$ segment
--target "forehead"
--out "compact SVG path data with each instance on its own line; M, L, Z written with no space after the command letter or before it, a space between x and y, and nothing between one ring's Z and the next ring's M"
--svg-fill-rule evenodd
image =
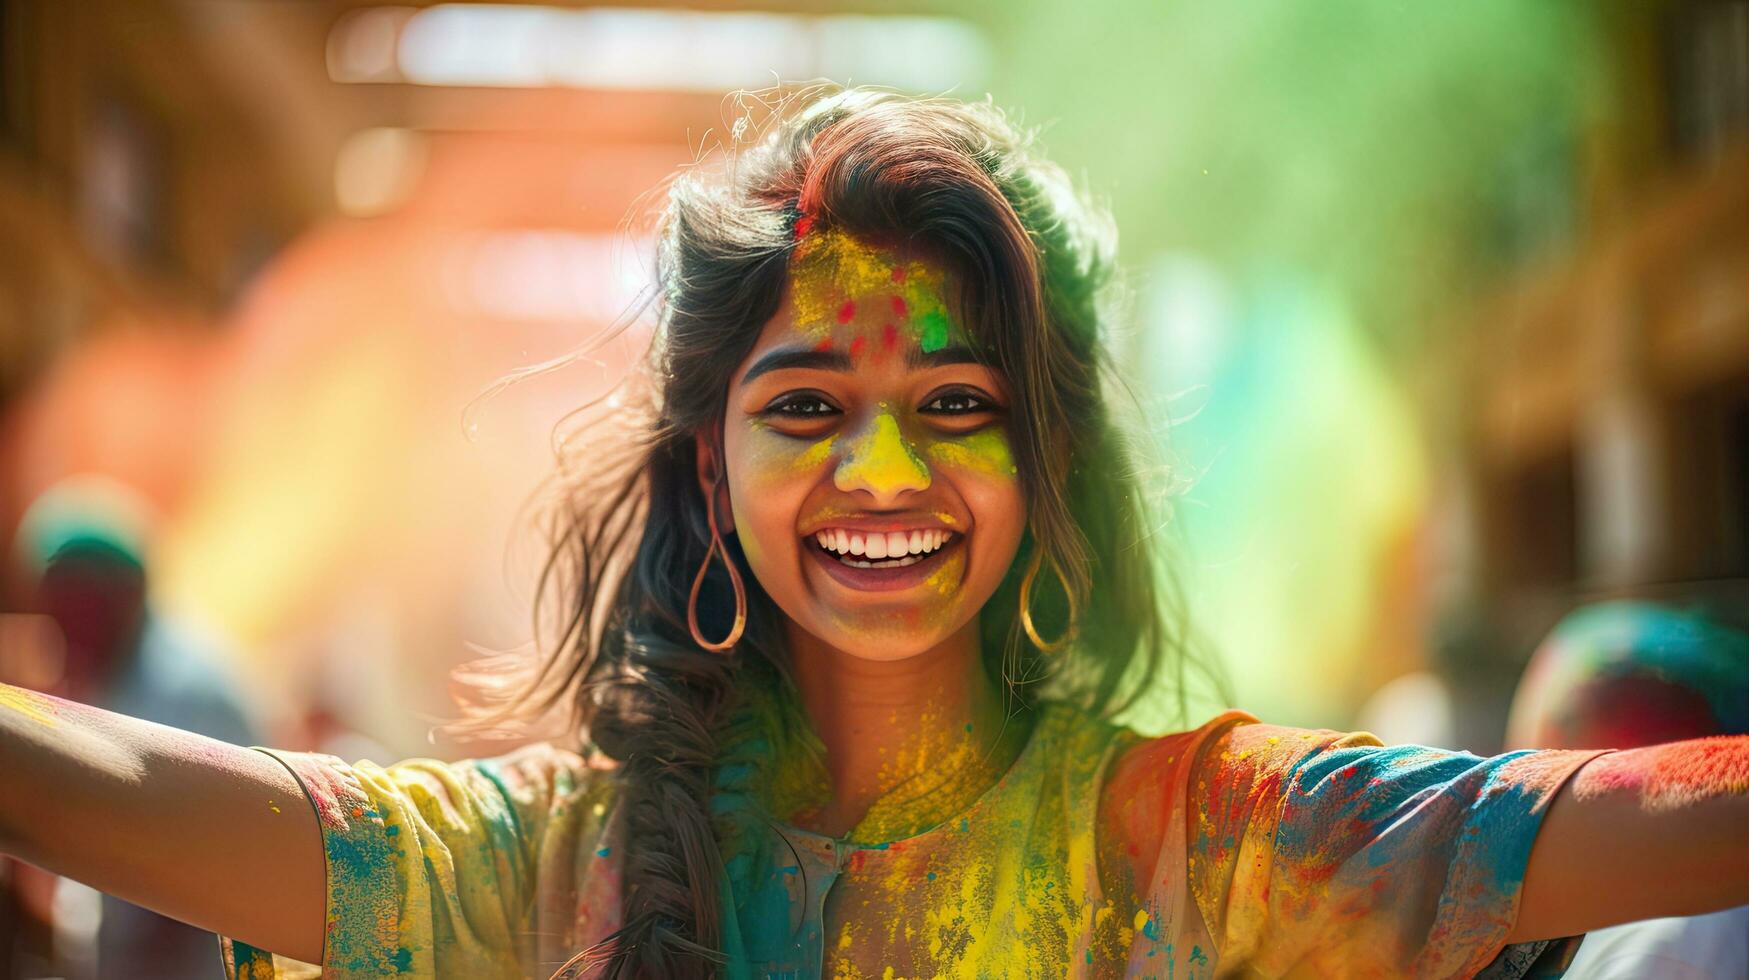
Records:
M956 282L946 265L908 248L866 240L841 229L826 228L803 237L791 258L786 303L772 325L793 339L797 335L816 346L881 341L889 346L899 342L928 354L943 349L960 334L949 303Z

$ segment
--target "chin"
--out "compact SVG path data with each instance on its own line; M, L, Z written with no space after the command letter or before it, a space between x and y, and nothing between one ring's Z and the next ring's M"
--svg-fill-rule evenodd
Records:
M857 621L847 623L840 618L819 631L810 630L814 636L834 649L856 659L879 662L901 661L927 653L950 639L958 631L949 629L908 627L904 620L917 618L920 612L914 607L891 611L859 611Z

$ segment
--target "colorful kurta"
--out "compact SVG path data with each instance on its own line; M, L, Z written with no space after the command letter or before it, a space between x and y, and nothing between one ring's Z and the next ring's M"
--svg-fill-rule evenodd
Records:
M1010 771L963 813L904 841L862 843L827 837L771 821L760 845L729 858L732 901L724 916L727 977L1147 977L1182 980L1227 976L1389 976L1520 975L1536 950L1503 949L1538 823L1561 783L1596 752L1534 752L1492 758L1412 747L1384 748L1370 735L1278 728L1233 711L1189 732L1145 740L1063 705L1046 705ZM275 752L305 787L321 822L329 864L325 976L547 977L618 927L622 832L614 810L616 775L552 747L536 746L493 761L349 765L327 756ZM234 977L296 976L283 959L227 941L225 957Z

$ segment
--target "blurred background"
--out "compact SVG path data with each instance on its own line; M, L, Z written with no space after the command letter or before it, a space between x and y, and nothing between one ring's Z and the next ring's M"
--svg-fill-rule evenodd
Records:
M1158 489L1177 495L1172 537L1195 628L1227 668L1238 705L1279 724L1372 728L1386 739L1499 751L1514 688L1534 648L1564 616L1596 600L1637 598L1741 627L1749 617L1749 1L1446 4L992 0L702 2L681 6L382 5L336 0L5 0L0 6L0 677L244 740L378 758L480 751L431 733L451 709L448 668L529 642L532 579L545 552L531 522L562 417L608 389L648 341L647 324L598 342L649 280L646 212L662 179L727 138L749 104L731 90L815 78L993 99L1042 131L1043 146L1116 212L1133 313L1116 342L1166 462ZM99 967L94 896L17 878L13 904L51 922L0 951L16 975L86 975ZM91 592L56 591L71 554L126 621L90 629ZM1133 713L1144 729L1197 723L1219 705L1200 693L1187 720L1164 691ZM510 372L587 348L563 367L495 390Z

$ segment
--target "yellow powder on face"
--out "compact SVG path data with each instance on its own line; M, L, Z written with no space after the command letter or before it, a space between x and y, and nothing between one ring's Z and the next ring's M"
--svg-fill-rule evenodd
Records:
M847 610L839 608L833 610L833 620L839 629L871 641L886 635L915 636L917 631L941 629L952 621L960 606L955 601L965 577L966 562L963 549L953 549L944 558L941 565L925 579L923 585L932 595L926 596L916 606L906 610L904 615L896 616L889 610Z
M32 692L12 687L0 687L0 709L10 710L46 727L58 727L58 722L53 713L52 702Z
M961 437L937 439L925 447L925 454L939 465L972 471L994 477L1008 478L1016 476L1017 472L1005 434L997 428L987 428Z
M808 235L799 243L792 258L792 299L797 327L814 340L826 340L835 324L846 324L857 318L859 309L873 303L880 315L862 321L870 327L888 322L905 332L926 354L946 347L954 326L946 301L946 278L941 270L919 260L898 262L891 250L876 248L839 229L828 229Z
M947 556L946 560L925 579L925 585L944 597L952 595L963 579L965 564L963 549L958 549Z
M876 417L866 433L852 445L835 473L835 479L840 488L853 484L861 484L878 494L888 494L903 489L925 489L931 484L929 468L904 438L897 421L890 412L884 411Z
M836 440L835 436L816 442L795 458L794 469L811 469L824 463L831 457Z
M738 513L736 519L737 525L736 533L745 556L749 564L756 569L764 566L765 558L765 552L757 535L746 533L739 533L741 528L751 526L743 520Z

